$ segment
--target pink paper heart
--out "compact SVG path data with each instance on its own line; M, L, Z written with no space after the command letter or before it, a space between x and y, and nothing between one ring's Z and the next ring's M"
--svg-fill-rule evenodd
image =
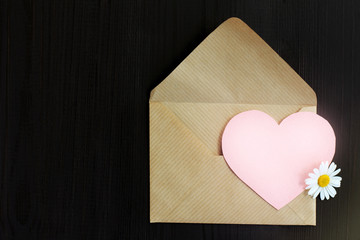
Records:
M311 112L301 112L295 113L287 117L279 124L271 117L265 113L255 110L241 113L232 118L227 125L222 136L222 147L223 155L228 165L236 175L266 201L278 210L287 204L304 191L305 187L304 181L309 173L322 162L331 162L335 152L335 135L331 126L328 121L316 114Z

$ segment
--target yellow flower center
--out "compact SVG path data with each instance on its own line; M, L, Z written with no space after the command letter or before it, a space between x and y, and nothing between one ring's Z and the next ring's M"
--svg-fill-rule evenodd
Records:
M330 180L330 177L329 176L325 174L326 175L321 175L318 179L318 185L321 187L325 187L329 184Z

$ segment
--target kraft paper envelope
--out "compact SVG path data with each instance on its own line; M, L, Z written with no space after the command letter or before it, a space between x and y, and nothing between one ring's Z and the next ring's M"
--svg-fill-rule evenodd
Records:
M284 207L277 210L259 196L245 184L231 171L222 155L221 148L221 138L224 127L232 117L241 112L249 110L259 110L268 114L279 122L290 114L299 111L316 111L316 96L314 92L288 64L282 59L253 31L240 19L230 18L222 24L213 32L161 83L151 92L150 103L150 222L209 223L299 225L316 225L316 201L304 192Z

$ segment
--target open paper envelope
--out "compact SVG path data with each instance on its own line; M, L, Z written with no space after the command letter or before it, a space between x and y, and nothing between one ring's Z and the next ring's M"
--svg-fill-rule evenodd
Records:
M213 32L161 83L152 91L150 99L150 222L214 223L293 225L316 225L316 201L304 192L278 211L259 196L233 173L222 156L221 147L221 137L224 129L229 120L238 113L249 110L259 110L268 114L279 122L290 114L299 111L309 111L316 112L316 96L313 90L265 42L240 19L232 18L224 22Z

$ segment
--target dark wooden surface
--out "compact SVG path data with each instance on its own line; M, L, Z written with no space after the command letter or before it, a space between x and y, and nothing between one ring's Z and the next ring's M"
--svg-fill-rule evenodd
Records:
M355 0L280 0L255 1L251 0L184 0L72 1L0 0L1 53L0 68L0 239L244 239L360 239L360 21L360 2ZM150 90L159 83L213 30L226 19L233 16L240 17L295 69L317 93L319 114L328 119L333 126L337 136L337 150L335 160L342 169L343 184L335 199L317 203L317 227L180 224L149 224L148 101Z

